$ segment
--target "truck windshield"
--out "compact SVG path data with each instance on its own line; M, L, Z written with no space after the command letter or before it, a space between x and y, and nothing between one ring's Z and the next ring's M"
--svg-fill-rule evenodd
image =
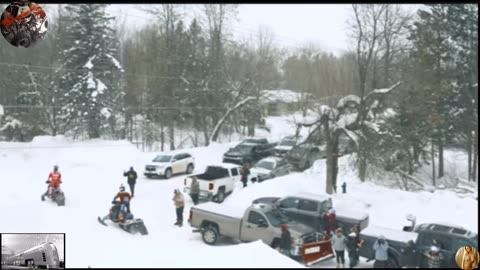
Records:
M272 226L276 227L280 227L281 224L284 224L289 222L289 219L279 211L277 209L273 209L275 210L268 211L264 213Z
M270 161L261 161L256 164L256 167L263 168L269 170L273 170L275 166L275 163Z
M169 162L171 160L172 156L166 155L159 155L152 161L155 162Z

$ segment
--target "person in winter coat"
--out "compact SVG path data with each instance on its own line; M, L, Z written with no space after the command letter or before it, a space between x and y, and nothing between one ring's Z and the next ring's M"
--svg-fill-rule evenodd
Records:
M347 241L347 247L349 255L349 264L350 268L357 266L359 258L359 251L358 238L356 233L355 232L351 232L348 236Z
M332 245L336 255L337 261L337 268L343 268L345 264L345 252L347 241L346 237L343 234L342 228L338 228L335 235L333 235L332 240Z
M49 185L49 186L45 195L48 195L49 198L51 198L53 193L54 189L59 188L60 188L60 184L62 183L61 178L61 174L58 169L58 167L59 166L55 165L52 172L49 174L47 182Z
M173 199L176 210L176 214L177 220L174 224L180 227L183 225L183 212L185 204L183 195L178 188L174 190L174 195Z
M440 250L437 246L432 246L430 249L423 254L427 257L427 264L428 268L442 268L444 257Z
M192 179L190 191L190 195L195 206L196 205L198 204L200 189L199 183L196 177L194 176L192 176Z
M282 232L279 247L281 253L289 257L291 256L290 250L291 252L291 247L292 243L290 231L288 230L288 226L285 224L281 224L281 230Z
M241 172L241 180L243 184L243 187L247 187L248 177L248 176L250 173L250 171L248 167L248 163L245 162L242 167Z
M114 201L118 199L120 202L120 204L125 205L127 209L127 213L129 213L131 212L130 207L130 202L132 198L132 197L129 193L125 191L125 188L122 183L119 188L119 191L115 196L113 200Z
M130 170L126 172L124 172L124 176L127 177L127 181L130 188L131 194L133 198L134 196L134 190L136 182L137 176L137 174L133 167L130 167Z
M373 246L373 248L375 251L375 257L374 268L387 268L388 252L388 243L383 235L381 235L375 242Z
M328 230L332 235L335 232L336 228L336 216L335 211L332 207L329 211L327 218L328 220Z

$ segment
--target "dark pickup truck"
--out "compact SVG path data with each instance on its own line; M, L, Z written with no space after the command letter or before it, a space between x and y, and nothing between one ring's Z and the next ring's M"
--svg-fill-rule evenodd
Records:
M298 193L298 194L281 198L277 197L269 197L259 198L253 201L253 204L261 203L274 205L282 213L291 219L309 226L321 232L327 228L327 224L323 224L322 216L327 213L328 209L332 208L333 204L331 198L326 195L307 193ZM353 226L357 226L361 230L365 229L369 223L369 215L364 212L336 208L336 221L338 226L343 228L345 231L349 231Z
M239 164L243 165L243 163L248 162L252 164L255 163L261 159L269 156L273 154L274 147L278 144L274 143L270 143L265 139L247 139L239 144L233 148L231 148L224 154L223 159L223 163L230 163Z
M388 254L388 264L389 268L399 268L403 267L412 268L418 267L427 268L427 258L425 254L433 244L433 240L437 240L437 245L444 256L442 264L442 268L456 268L458 267L455 261L455 255L459 248L465 246L469 245L477 249L478 243L478 235L461 227L451 225L433 224L422 224L415 227L415 217L409 216L408 220L412 221L412 226L405 226L403 230L398 230L371 226L360 233L360 237L364 242L359 251L359 255L370 260L374 260L375 253L373 246L376 240L383 234L389 245Z

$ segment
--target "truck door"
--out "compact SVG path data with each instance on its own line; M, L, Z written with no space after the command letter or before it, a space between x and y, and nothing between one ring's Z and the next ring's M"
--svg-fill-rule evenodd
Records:
M281 212L291 219L296 221L297 217L297 208L299 201L299 199L294 197L287 197L280 201L279 200L278 206Z
M418 249L421 253L421 267L427 267L427 258L424 254L429 251L433 244L434 240L436 240L440 249L440 252L444 255L443 266L441 267L453 267L452 262L456 265L455 261L455 257L456 251L451 251L451 239L447 236L439 233L435 233L435 231L429 231L427 232L423 232L419 235L418 242L418 246L417 244Z
M319 203L315 201L311 200L304 199L300 199L297 206L297 221L310 226L316 229L318 229L320 226L319 222L320 218L318 212L319 214Z
M249 242L253 241L262 240L265 244L270 245L272 239L272 235L269 227L271 226L268 222L265 216L258 212L253 210L249 211L248 216L244 217L241 227L241 241Z
M235 187L235 184L240 181L240 175L239 168L231 168L230 171L230 181L228 181L227 188L227 192L233 191Z

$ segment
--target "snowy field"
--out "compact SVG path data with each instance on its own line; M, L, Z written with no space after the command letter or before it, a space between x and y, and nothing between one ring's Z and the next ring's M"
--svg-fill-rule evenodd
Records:
M204 245L199 233L193 233L187 223L181 228L174 226L175 212L172 200L174 188L183 188L184 175L176 176L169 180L146 179L142 176L144 164L154 157L154 153L143 153L125 141L92 140L81 142L73 142L61 136L53 137L36 137L32 143L14 143L0 142L0 163L2 195L0 199L0 232L7 233L32 232L58 233L63 231L67 234L65 263L67 267L203 267L268 267L272 268L303 267L296 262L287 258L260 242L241 244L225 241L214 247ZM339 207L365 211L370 214L370 225L400 230L407 222L405 218L407 214L415 214L418 223L431 222L440 222L457 224L476 232L478 225L478 203L474 198L464 197L447 190L431 192L409 192L387 188L370 182L360 183L350 164L351 157L346 156L339 159L339 186L345 180L348 193L333 195L333 203ZM255 198L266 196L281 196L298 192L314 192L323 193L325 189L325 160L315 162L313 168L303 173L296 173L237 190L224 203L221 207L248 207ZM149 236L131 235L113 225L106 227L100 225L95 218L107 214L112 200L121 183L127 184L122 173L133 165L139 174L131 208L135 216L144 220L149 232ZM63 180L62 186L67 198L66 207L58 207L50 201L40 202L40 196L47 188L45 181L54 163L59 165ZM222 154L236 143L228 143L186 150L195 157L196 164L195 173L202 172L206 165L221 162ZM291 121L281 117L266 119L272 133L271 137L278 139L293 132ZM334 259L319 264L314 267L335 267ZM192 202L186 195L185 222ZM447 157L457 157L463 153L448 151ZM372 263L362 261L358 267L371 267Z

